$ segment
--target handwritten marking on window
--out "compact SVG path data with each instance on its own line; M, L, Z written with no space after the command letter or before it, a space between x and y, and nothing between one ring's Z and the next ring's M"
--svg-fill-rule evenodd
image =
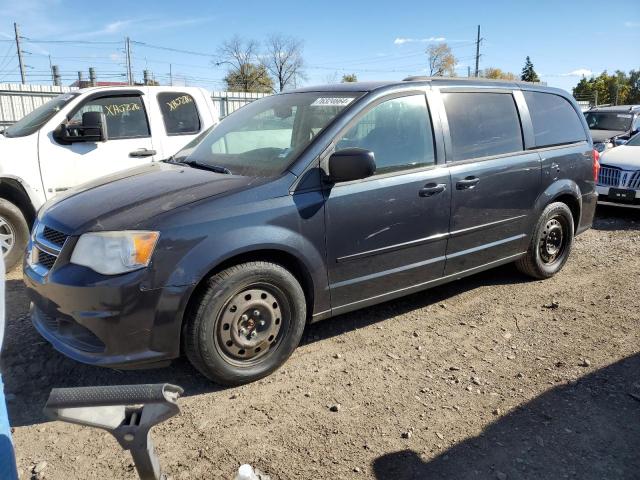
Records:
M141 107L139 103L128 103L124 104L119 104L103 105L106 110L106 116L116 116L124 114L125 112L136 111L140 111Z
M178 97L166 103L170 110L168 111L173 111L187 104L193 103L193 99L191 96L187 95L183 95L183 96Z

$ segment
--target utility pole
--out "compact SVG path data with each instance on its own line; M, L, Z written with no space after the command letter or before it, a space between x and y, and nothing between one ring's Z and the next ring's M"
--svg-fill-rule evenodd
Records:
M129 85L133 85L133 78L131 60L131 52L130 41L129 37L126 37L126 57L127 71L128 83Z
M20 43L20 37L17 23L14 22L15 40L20 71L21 77L21 83L26 84L25 68L23 60L23 54Z
M52 68L53 84L55 86L61 86L61 79L58 65L52 65L51 70Z
M172 64L169 64L169 72L170 86L173 86L172 69Z
M52 78L52 83L55 87L55 77L53 69L52 61L51 59L51 55L48 55L49 64Z
M475 61L475 77L479 77L479 68L480 48L480 43L482 39L481 40L480 33L480 25L478 25L477 30L476 52Z
M468 72L468 77L471 77L471 67L469 66L467 66Z

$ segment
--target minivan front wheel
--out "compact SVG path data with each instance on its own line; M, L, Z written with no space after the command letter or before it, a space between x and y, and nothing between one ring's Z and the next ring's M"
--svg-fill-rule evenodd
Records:
M549 278L561 270L568 259L574 241L574 223L572 213L568 206L561 202L555 202L546 207L539 219L526 254L517 261L516 265L520 271L536 279L544 279Z
M187 316L184 333L184 345L187 356L193 365L210 379L220 384L235 385L251 382L270 374L286 361L298 345L306 322L306 305L304 293L296 278L282 266L268 262L249 262L231 267L211 277L205 289L196 300Z

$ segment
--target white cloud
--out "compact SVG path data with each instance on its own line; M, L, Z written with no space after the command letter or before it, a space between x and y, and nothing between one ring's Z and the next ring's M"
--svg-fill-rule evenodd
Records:
M418 38L414 38L398 37L392 42L396 45L401 45L407 43L421 43L438 42L442 42L446 40L446 38L441 36L440 37Z
M585 68L581 68L559 75L562 76L567 76L567 77L571 76L584 77L582 76L588 77L592 75L594 73L590 70Z
M624 23L624 26L628 28L636 28L640 27L640 22L638 21L628 21Z

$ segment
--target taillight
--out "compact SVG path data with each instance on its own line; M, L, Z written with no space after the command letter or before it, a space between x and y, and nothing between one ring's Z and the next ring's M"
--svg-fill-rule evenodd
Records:
M600 168L600 163L599 161L600 155L598 151L594 149L593 152L593 172L594 180L597 184L598 181Z

